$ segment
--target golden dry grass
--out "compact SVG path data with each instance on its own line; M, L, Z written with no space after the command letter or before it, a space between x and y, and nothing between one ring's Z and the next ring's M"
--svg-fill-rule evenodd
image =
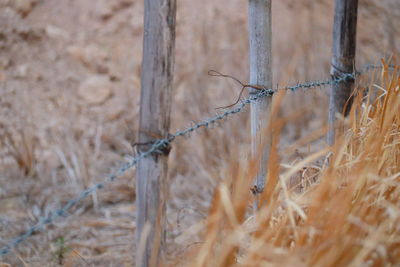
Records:
M59 207L94 183L101 181L124 160L124 156L133 154L132 145L136 140L138 120L143 23L143 0L73 0L65 1L43 0L26 0L20 1L0 0L0 244L6 244L52 209ZM207 71L213 69L233 75L245 82L248 76L247 1L240 0L218 1L212 0L178 1L176 55L171 131L175 131L216 113L213 108L233 103L240 88L228 81L207 76ZM71 213L69 217L58 220L30 238L2 260L13 265L52 266L61 263L72 266L88 265L111 266L132 265L135 259L135 167L113 184L82 202ZM244 173L252 171L245 168L250 140L248 115L246 111L234 118L175 142L169 159L170 197L167 201L167 253L172 262L183 256L188 249L197 249L203 240L199 234L202 230L196 223L206 218L215 189L229 173L242 177ZM273 62L274 84L328 78L330 53L333 1L293 0L273 1ZM278 115L289 122L282 125L279 149L282 164L275 163L274 173L282 172L324 146L323 132L326 119L326 87L305 92L290 93L285 97ZM388 54L400 52L400 28L396 26L400 18L400 7L397 0L366 0L360 2L357 50L357 66L372 62ZM103 103L94 105L86 102L77 92L86 79L97 75L110 78L112 95ZM308 165L290 179L293 185L303 180L303 188L308 184L302 177L309 177L311 181L316 179L324 162L320 161ZM36 2L29 12L21 16L15 4ZM248 225L252 225L249 209L246 202L245 218L249 218ZM366 77L364 85L370 85L370 77Z
M323 149L290 166L282 166L277 149L282 122L282 118L273 117L271 126L275 134L266 189L260 197L261 208L254 214L248 209L254 198L249 189L256 171L253 162L231 162L231 174L220 184L216 190L208 216L202 225L203 229L202 241L189 248L185 258L181 260L181 265L200 266L230 266L234 265L249 266L397 266L400 258L400 79L397 65L392 75L386 67L381 74L381 83L372 85L369 90L359 90L350 117L345 121L346 129L338 138L336 144L330 148ZM304 185L299 191L299 184L288 188L289 180L299 173L303 175L297 180ZM316 161L328 155L329 161L316 167ZM275 98L275 116L279 107L278 103L281 96ZM374 91L378 91L376 97L372 97ZM307 170L314 170L311 175Z

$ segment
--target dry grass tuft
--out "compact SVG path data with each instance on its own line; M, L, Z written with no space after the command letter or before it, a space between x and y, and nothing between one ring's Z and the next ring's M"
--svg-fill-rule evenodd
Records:
M229 266L233 265L264 266L395 266L400 258L400 112L400 81L398 67L392 74L386 67L382 72L381 86L374 85L363 93L358 94L350 116L345 122L345 129L332 148L326 148L307 157L282 171L277 147L283 119L274 117L271 127L275 133L266 190L261 197L261 207L254 216L250 209L253 197L249 189L256 170L252 161L247 164L233 162L231 171L232 175L218 186L208 216L205 221L202 242L189 248L182 262L186 264L191 257L193 266ZM288 186L291 179L299 174L302 188ZM371 97L376 88L380 88L375 97ZM320 159L331 155L328 162Z
M0 144L4 145L8 150L10 155L14 159L18 166L23 172L25 176L30 177L35 175L35 167L37 160L35 154L35 137L31 133L29 129L24 128L15 133L6 130L4 133L4 138L0 139Z

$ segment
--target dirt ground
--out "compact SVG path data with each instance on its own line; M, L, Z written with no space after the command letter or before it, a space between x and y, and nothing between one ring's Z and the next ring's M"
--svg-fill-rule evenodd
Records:
M137 134L140 88L140 72L143 26L143 2L134 0L0 0L0 245L4 245L51 210L58 207L117 168L127 155L135 155L132 147ZM231 74L245 82L248 76L247 49L247 1L238 0L222 1L178 1L176 59L171 133L216 113L215 108L234 102L239 89L232 81L207 76L207 71L212 69ZM59 219L25 242L2 260L14 266L82 266L131 266L134 261L135 204L135 169L133 168L111 185L79 204L68 217ZM184 253L187 247L201 241L194 224L204 219L215 186L226 174L231 164L246 157L249 145L248 114L244 112L236 117L175 143L170 158L170 198L168 202L168 258L173 259ZM305 80L329 78L329 66L333 1L283 0L273 2L273 49L274 83L281 85ZM357 52L357 67L398 53L400 46L400 5L398 0L360 0ZM326 124L326 88L286 96L284 107L285 115L302 111L305 115L284 128L282 147ZM307 147L297 152L298 158L309 152ZM322 139L310 150L321 148Z

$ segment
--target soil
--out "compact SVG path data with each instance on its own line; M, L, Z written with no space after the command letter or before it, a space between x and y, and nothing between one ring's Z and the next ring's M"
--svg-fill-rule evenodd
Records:
M53 209L61 206L77 194L116 170L126 156L135 154L132 144L136 141L140 93L140 73L143 27L143 2L135 0L0 0L0 237L0 245L6 244ZM215 114L214 108L232 103L237 95L237 85L228 80L207 77L207 70L214 69L228 73L246 82L248 76L247 51L247 1L178 1L176 59L171 132L183 128L198 120ZM78 204L68 217L58 219L52 224L39 231L4 258L4 264L38 266L133 265L135 254L134 236L135 228L135 169L132 168L114 183ZM196 223L205 218L215 185L227 176L235 162L246 158L249 145L247 111L237 117L192 135L190 139L177 140L170 157L170 198L168 202L167 259L173 260L183 254L188 247L201 241ZM332 1L286 0L273 3L273 50L274 80L282 84L312 79L328 78L332 19ZM360 1L357 52L357 67L398 53L400 46L400 6L397 0ZM286 145L322 126L326 117L326 93L324 89L296 95L285 100L283 114L304 111L304 117L284 128L282 144ZM308 147L298 151L297 158L310 151ZM321 146L321 140L311 150Z

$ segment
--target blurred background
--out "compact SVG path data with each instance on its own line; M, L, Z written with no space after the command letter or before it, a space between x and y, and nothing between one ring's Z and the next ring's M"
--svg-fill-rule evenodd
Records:
M52 209L58 207L117 168L126 155L134 155L132 144L136 141L140 93L140 80L143 27L143 1L131 0L0 0L0 245L5 244ZM209 1L177 0L176 56L171 133L191 125L197 121L215 114L215 108L234 103L241 88L230 80L207 76L207 71L211 69L233 75L245 83L248 79L247 0ZM131 264L134 258L135 204L135 169L133 168L113 184L79 204L68 219L61 219L17 248L16 252L5 259L9 262L20 265L24 263L34 266L65 264ZM171 257L176 257L198 238L196 233L182 235L183 230L204 218L215 186L224 178L232 162L248 158L249 142L249 112L243 112L235 117L174 143L169 162L170 197L168 201L168 227L167 238ZM273 83L280 86L311 80L329 78L333 13L333 1L291 0L275 0L273 4ZM357 39L357 67L398 54L400 46L400 5L398 0L359 0ZM284 129L281 142L281 148L324 126L327 118L327 87L300 93L288 93L282 107L284 115L303 113L302 119L290 122ZM325 144L323 138L312 146L296 151L299 158ZM288 156L287 161L297 160Z

